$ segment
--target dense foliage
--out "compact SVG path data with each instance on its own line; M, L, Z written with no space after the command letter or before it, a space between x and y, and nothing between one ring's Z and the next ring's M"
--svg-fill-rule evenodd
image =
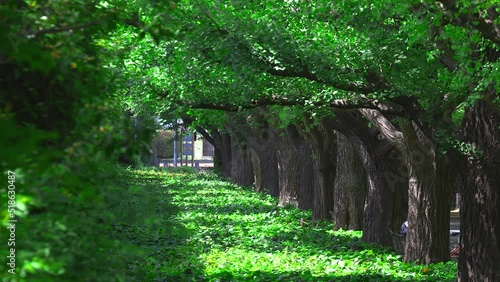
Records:
M429 127L442 152L457 150L465 154L476 154L476 150L461 140L459 136L464 109L485 96L498 109L499 97L484 94L486 89L498 89L498 61L486 57L498 48L497 43L481 35L482 30L455 23L454 17L484 9L494 9L494 3L458 3L455 16L439 4L422 1L378 1L371 3L352 1L289 2L273 1L265 3L237 3L222 1L181 1L167 18L178 29L176 38L153 44L153 37L139 33L129 28L116 33L116 39L131 47L114 46L122 51L124 66L116 69L122 80L127 81L127 95L118 95L142 110L156 107L158 111L180 116L191 115L194 125L224 128L225 121L233 119L211 109L238 111L260 105L282 105L269 115L276 125L283 128L302 119L305 113L318 123L323 117L332 115L331 104L336 99L347 99L352 108L360 107L367 98L393 105L403 101L397 97L417 99L422 111L418 117L422 123ZM416 118L410 114L398 112L398 116ZM297 106L291 111L283 106Z
M113 272L113 266L123 269L135 254L106 234L106 226L101 223L114 220L112 194L127 197L128 193L114 183L117 178L116 157L129 157L144 150L150 126L135 127L124 111L124 107L109 96L113 75L106 70L98 57L102 50L94 41L104 37L120 23L137 26L155 22L133 18L134 10L152 8L147 2L133 6L121 1L109 1L105 3L56 1L43 2L33 1L3 1L0 7L0 85L0 121L3 130L0 138L2 182L0 197L1 241L6 243L0 251L2 259L2 281L112 281L124 276L119 272ZM4 232L13 216L17 221L14 232ZM11 254L15 255L15 268L6 264ZM126 254L119 261L104 253ZM7 239L15 233L15 245L7 245ZM14 193L6 194L9 183L14 189Z
M152 151L160 158L173 158L174 146L173 147L174 137L174 133L173 131L163 130L159 130L156 134L152 141Z

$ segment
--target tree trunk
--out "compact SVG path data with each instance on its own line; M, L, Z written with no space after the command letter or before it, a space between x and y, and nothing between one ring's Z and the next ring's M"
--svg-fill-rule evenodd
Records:
M252 162L254 166L255 179L255 187L257 191L262 192L266 192L275 197L279 197L279 176L277 160L275 151L273 147L269 144L263 144L257 147L252 147L253 154L252 157Z
M331 218L334 208L334 187L336 164L336 150L335 135L333 130L326 129L322 124L301 132L312 147L314 158L314 168L317 173L317 181L319 185L315 186L313 198L313 218L314 220ZM304 123L305 127L306 128L310 127L309 121L306 119Z
M254 148L250 148L250 152L254 174L254 188L256 192L264 192L263 179L264 178L262 164L258 155Z
M241 127L242 123L246 122L243 116L239 114L227 114L227 118L226 127L229 133L231 148L231 159L230 176L233 183L244 186L252 186L254 182L254 174L250 149L248 146L248 135L253 133L246 132Z
M384 158L384 168L385 177L388 187L392 192L393 206L391 230L396 233L399 232L402 223L408 219L408 182L409 184L408 172L405 159L399 150L393 148Z
M298 207L301 209L312 209L314 205L314 192L315 188L318 184L317 178L315 177L314 168L314 162L312 156L312 150L309 144L303 139L301 139L299 150L300 176L300 187L298 197Z
M263 187L269 192L271 196L278 197L279 195L279 177L278 164L277 159L276 152L273 145L268 142L263 144L263 149L258 151L258 155L260 159L262 165L263 171Z
M333 129L328 128L322 124L317 125L313 125L308 116L304 116L303 123L297 126L301 134L307 142L312 146L315 183L313 197L313 218L314 220L331 218L331 214L334 208L334 191L335 169L336 157L335 153L336 149L335 137Z
M261 155L261 162L263 165L263 169L264 175L263 184L264 188L268 190L271 196L278 197L279 195L279 177L278 164L277 159L276 152L271 144L266 144L265 149Z
M277 138L275 145L279 176L279 186L280 190L279 197L279 206L283 206L289 204L296 206L298 206L297 200L300 182L300 169L298 151L288 134Z
M247 145L243 144L243 145L236 144L236 142L232 142L232 152L231 175L231 181L239 185L246 186L252 186L254 179L254 175L251 157Z
M391 190L387 183L385 176L385 171L383 157L385 156L379 154L380 152L371 146L367 148L364 146L361 147L361 154L364 164L367 180L367 187L366 202L364 214L363 233L362 238L364 242L387 246L392 246L392 239L389 231L392 224L391 222L393 210L393 195Z
M253 135L249 135L247 139L249 146L251 146L257 157L261 167L262 179L261 178L262 191L267 191L272 197L279 197L279 178L278 167L275 148L273 143L278 137L269 127L268 123L264 121L260 121L262 126L260 128L252 129L254 133Z
M363 241L370 243L388 246L392 245L392 239L389 230L392 224L393 206L393 194L387 184L384 165L384 159L390 148L392 147L388 141L380 136L380 131L375 127L369 127L365 118L361 115L359 111L347 110L334 110L338 119L330 119L324 121L328 126L337 130L347 137L357 150L362 160L367 180L366 201L364 210L363 229Z
M301 134L297 126L290 126L286 128L286 133L290 138L298 152L299 170L299 188L297 198L298 207L301 209L312 209L314 206L314 193L316 185L318 185L318 181L313 170L315 169L311 146Z
M363 163L357 151L344 135L337 133L337 150L336 173L334 188L334 206L333 219L335 229L356 230L361 230L363 226L364 208L366 189L366 178Z
M366 118L373 122L383 135L388 140L404 154L406 159L409 177L408 204L408 221L409 229L406 242L405 253L405 261L418 260L422 263L427 263L448 260L449 230L449 202L448 197L451 190L450 170L445 156L437 155L436 147L428 132L424 135L423 129L417 127L418 135L412 121L401 120L401 132L395 127L389 119L376 110L360 110ZM400 97L398 101L408 110L413 120L421 121L421 115L423 110L415 99ZM394 193L390 187L383 192ZM387 217L388 220L394 217Z
M417 136L412 121L402 121L401 126L404 136L404 142L407 149L406 154L409 176L408 230L404 261L420 260L423 264L449 260L449 237L450 207L449 194L451 190L451 176L447 158L437 152L434 143L423 140L425 136Z
M230 177L231 175L232 154L231 149L232 149L231 142L231 138L228 134L220 133L217 129L212 129L212 134L214 141L214 166L216 169L220 169L221 176L226 177Z
M476 150L468 156L466 168L464 172L466 176L466 185L463 186L461 207L460 211L461 217L461 247L458 268L459 281L467 282L482 281L500 281L500 167L500 115L498 109L494 109L492 105L488 105L484 100L479 100L470 108L466 112L464 119L464 140Z

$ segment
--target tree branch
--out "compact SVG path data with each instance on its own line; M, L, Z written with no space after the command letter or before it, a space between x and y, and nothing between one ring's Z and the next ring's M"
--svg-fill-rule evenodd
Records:
M338 99L338 100L314 102L308 103L306 104L318 107L327 107L337 109L372 109L377 110L383 113L402 117L406 117L407 115L406 111L399 105L382 102L378 100L366 99L360 99L353 101ZM263 106L270 106L274 105L281 106L304 106L304 101L295 100L291 100L284 98L275 98L271 99L264 99L252 100L251 103L238 105L221 103L178 103L180 104L193 109L209 109L227 111L240 111Z
M372 122L379 130L382 135L390 142L396 147L400 149L403 153L404 149L404 143L403 134L391 123L389 119L383 115L379 111L370 109L362 109L358 110L363 114L363 116Z
M268 66L267 72L272 75L282 77L304 78L313 81L323 84L328 85L341 90L365 94L369 94L378 91L386 90L390 88L390 86L382 80L371 83L364 84L358 83L352 83L348 82L344 83L339 82L327 81L320 78L315 74L309 71L308 67L304 65L300 68L303 69L299 71L292 69L286 69L282 70L274 66L267 63L261 59L261 63L262 62Z
M266 60L266 58L261 56L249 43L246 39L241 38L237 45L243 49L265 66L264 70L271 75L280 77L297 78L303 78L323 84L328 85L341 90L365 94L369 94L379 91L387 90L391 88L382 76L374 71L371 71L364 75L365 83L347 82L331 81L322 79L309 69L308 65L303 62L300 58L296 68L288 68L282 69L282 67ZM218 24L203 8L198 0L196 0L202 12L215 27L221 35L225 35L229 33L227 28L225 28Z
M211 144L215 146L215 141L214 139L208 131L204 128L200 126L196 126L195 128L197 132L198 132ZM187 126L191 126L194 120L194 119L186 115L182 117L182 119Z
M497 44L500 44L500 25L494 23L500 15L500 13L495 9L499 6L493 6L488 9L482 13L478 12L472 12L471 7L468 12L464 13L457 5L456 0L437 0L442 4L441 8L445 14L449 15L451 23L458 26L467 26L476 30L480 32L483 37L488 39ZM456 14L458 17L454 18ZM477 21L477 24L473 23Z
M196 0L196 2L200 7L200 9L202 12L209 20L217 29L222 36L222 34L226 34L228 33L227 29L222 28L203 8L201 4L198 0Z
M408 115L412 121L413 121L429 140L434 140L432 129L430 126L425 124L425 110L420 104L417 98L412 96L400 96L390 100L406 110L405 111Z

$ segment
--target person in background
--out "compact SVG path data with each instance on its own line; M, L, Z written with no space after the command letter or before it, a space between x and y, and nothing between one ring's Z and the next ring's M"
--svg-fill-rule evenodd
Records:
M408 221L405 221L401 226L399 232L400 235L406 236L408 231Z

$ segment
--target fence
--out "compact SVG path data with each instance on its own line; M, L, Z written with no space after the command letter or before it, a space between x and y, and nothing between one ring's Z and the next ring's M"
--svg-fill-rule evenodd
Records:
M213 160L188 160L186 164L186 162L184 159L182 164L179 160L177 163L178 167L181 166L185 166L192 167L192 166L197 169L204 170L210 168L214 166ZM157 166L161 168L172 167L174 167L174 160L170 159L158 159Z

